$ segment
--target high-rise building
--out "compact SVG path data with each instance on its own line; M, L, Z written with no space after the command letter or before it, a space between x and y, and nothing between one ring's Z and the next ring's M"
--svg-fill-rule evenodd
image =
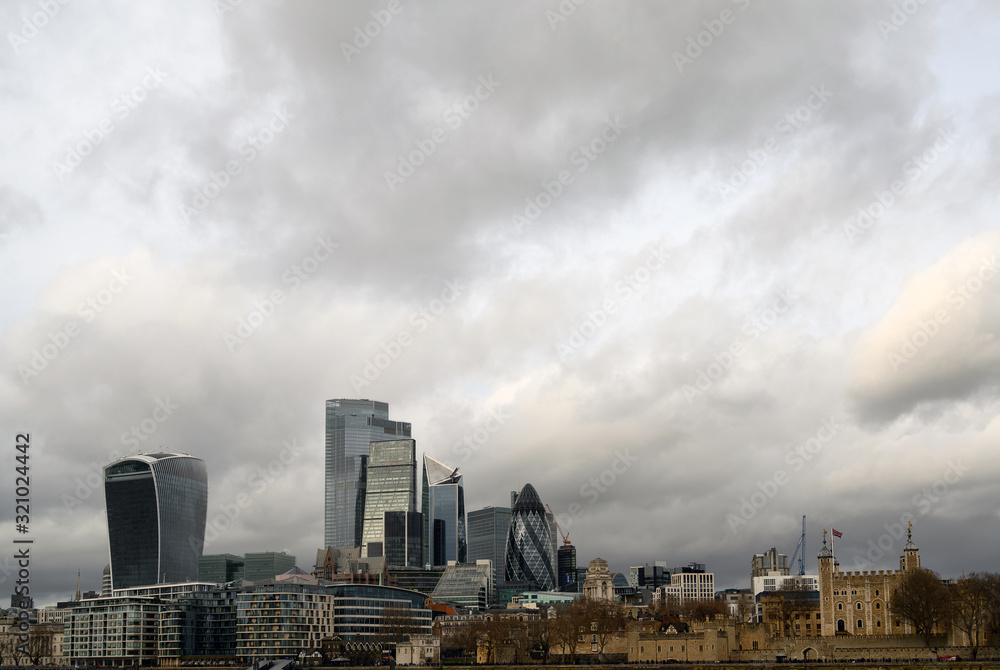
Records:
M360 547L362 543L367 462L371 442L411 437L411 428L409 423L388 420L388 403L368 400L332 399L326 401L325 523L324 528L324 541L326 547Z
M427 536L430 549L428 559L433 565L444 565L451 561L462 563L468 562L468 544L464 495L464 488L461 475L458 470L424 454L423 459L423 499L422 504L428 529ZM436 520L443 520L443 553L434 550L438 547L438 540L434 537Z
M751 564L751 578L767 576L785 576L789 575L789 567L787 555L778 553L776 548L774 547L762 554L755 554L752 559Z
M102 575L102 582L101 597L109 597L112 595L111 570L110 564L107 564L104 569Z
M222 584L241 581L244 577L244 557L230 554L213 554L211 555L202 555L198 562L198 581Z
M511 522L505 552L505 582L521 582L529 584L529 590L549 591L554 588L556 581L549 524L545 508L533 486L529 483L524 486L518 495L512 511Z
M494 586L504 580L504 562L506 542L511 520L511 507L486 507L468 513L468 561L491 560ZM489 604L498 604L495 602L498 592L495 588L493 594L494 601Z
M577 571L575 546L571 544L565 544L557 551L557 590L579 592L580 586L576 581Z
M259 582L274 579L276 575L282 574L295 567L296 557L283 552L258 552L254 553L245 553L243 567L244 579L251 582Z
M684 603L696 601L709 601L715 598L714 573L706 573L705 564L693 562L685 566L680 566L670 569L670 580L669 584L657 588L653 598L654 602L669 602Z
M105 492L109 537L112 588L116 589L165 583L193 581L197 576L197 564L204 545L208 498L207 471L204 461L189 455L173 453L154 453L127 457L104 467Z
M414 439L398 439L371 443L367 469L363 532L362 537L362 555L381 556L383 551L369 551L370 543L378 543L384 546L384 513L389 512L416 512L416 448Z
M423 530L423 514L419 512L401 511L385 511L384 516L384 554L386 567L407 567L422 568L424 564L423 547L424 543Z
M553 513L546 508L546 517L549 527L550 549L549 557L551 558L553 574L558 576L558 544L557 539L559 536L559 529Z
M461 563L449 562L440 580L431 595L435 602L451 604L473 610L485 611L493 598L493 571L490 561L484 559L471 563Z
M634 566L630 567L629 581L632 586L637 589L647 588L654 589L664 585L670 583L670 571L661 565L652 565L646 564L642 566Z

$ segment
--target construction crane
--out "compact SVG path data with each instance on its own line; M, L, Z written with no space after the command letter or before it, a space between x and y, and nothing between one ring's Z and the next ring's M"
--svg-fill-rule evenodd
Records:
M555 515L549 504L545 504L546 507L550 514L552 514L557 529L559 533L562 538L564 546L572 544L570 543L568 532L564 533L562 529L559 525Z
M798 575L805 575L804 564L804 557L806 549L806 518L803 514L802 521L802 530L800 539L791 558L791 562L794 563L798 558Z

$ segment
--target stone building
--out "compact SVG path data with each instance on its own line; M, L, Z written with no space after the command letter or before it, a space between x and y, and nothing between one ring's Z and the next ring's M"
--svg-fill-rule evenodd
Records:
M818 555L821 626L821 636L827 636L848 633L852 635L911 635L915 632L909 624L894 619L891 607L891 594L898 586L906 571L920 569L919 550L913 542L908 530L908 539L901 557L899 570L877 570L853 572L840 572L839 563L827 546L825 532L823 546Z
M609 569L607 561L601 558L594 558L589 564L586 577L583 583L583 594L587 599L615 601L615 593L612 574Z

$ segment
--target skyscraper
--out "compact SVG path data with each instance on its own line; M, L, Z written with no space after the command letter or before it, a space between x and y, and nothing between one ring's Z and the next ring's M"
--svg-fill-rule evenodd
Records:
M580 587L576 583L577 566L576 563L576 550L574 545L567 543L558 549L557 556L557 590L578 592Z
M367 462L371 442L411 437L411 424L388 420L388 403L368 400L332 399L326 401L325 517L324 542L327 547L360 547L362 543Z
M411 439L372 442L368 459L362 540L363 556L382 556L381 546L384 542L384 513L389 512L416 512L416 471L415 440ZM368 552L370 543L380 543L378 552Z
M387 511L384 516L384 543L383 548L386 566L391 568L406 567L420 568L424 567L423 548L423 515L419 512Z
M468 513L468 559L470 563L480 560L491 560L494 584L498 584L504 581L504 559L507 536L509 531L511 515L511 507L487 507L482 509L472 511ZM489 604L496 604L495 597L498 592L494 588L494 600Z
M207 510L207 471L204 461L189 455L172 453L154 453L128 457L107 465L104 469L112 585L114 589L196 580L198 571L198 561L203 549Z
M449 561L468 562L466 517L462 476L458 470L424 454L423 459L423 509L428 529L427 536L430 549L428 560L434 565L444 565ZM437 544L434 540L433 534L434 524L438 519L444 522L444 552L433 551Z
M553 589L556 583L549 521L546 514L546 510L533 486L529 482L522 489L512 510L511 520L505 552L505 581L527 583L532 590L548 591Z

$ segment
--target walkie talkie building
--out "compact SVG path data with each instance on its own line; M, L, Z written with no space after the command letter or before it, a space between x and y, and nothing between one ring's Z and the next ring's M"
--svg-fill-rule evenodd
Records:
M188 455L171 453L154 453L128 457L106 466L104 470L106 503L109 537L112 589L197 580L198 561L203 549L207 510L207 470L203 460Z

